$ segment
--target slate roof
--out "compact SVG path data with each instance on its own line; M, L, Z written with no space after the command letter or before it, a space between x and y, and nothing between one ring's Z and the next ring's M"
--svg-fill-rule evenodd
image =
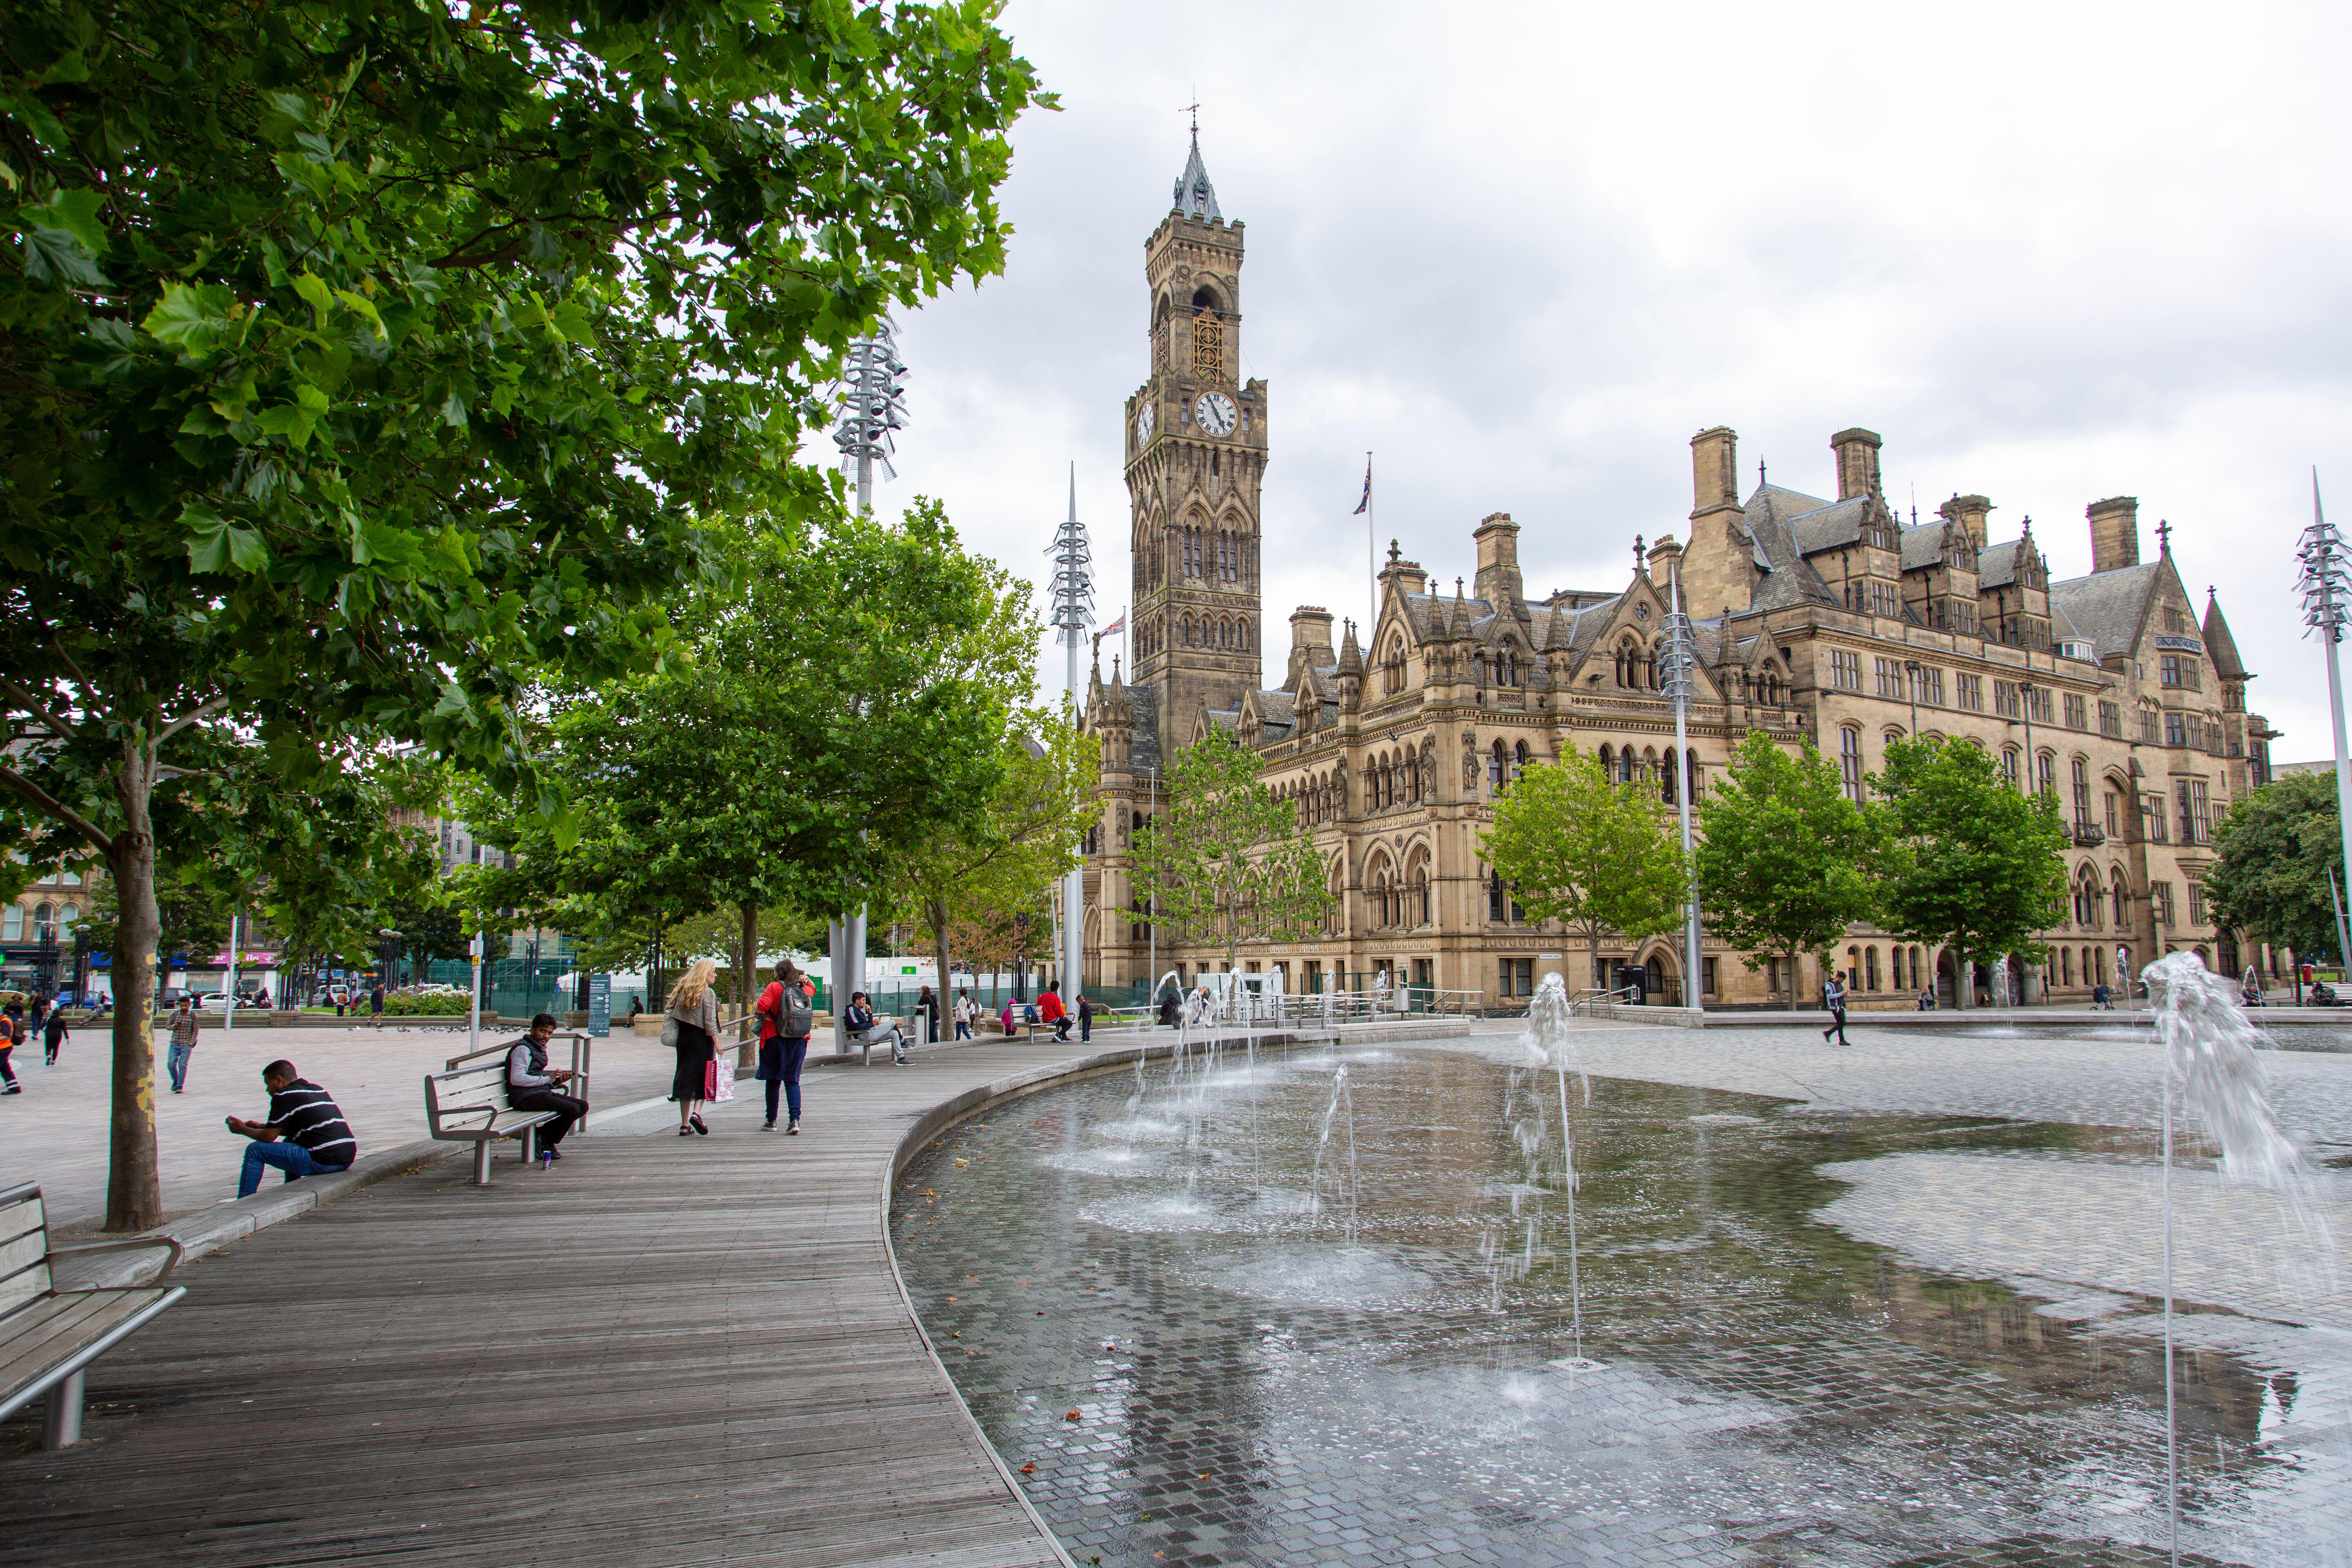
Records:
M2209 604L2202 629L2207 654L2213 663L2218 675L2224 679L2242 680L2249 678L2231 634L2216 598L2209 595Z
M1135 714L1130 752L1136 771L1156 774L1161 771L1161 755L1158 728L1159 715L1155 691L1148 687L1129 685L1123 688Z
M1222 221L1222 214L1200 153L1196 128L1193 132L1187 164L1174 184L1173 209L1183 216L1208 218L1213 221Z
M1944 552L1947 524L1939 522L1902 529L1900 535L1902 569L1906 572L1935 565L1941 561Z
M2053 608L2062 610L2077 636L2091 640L2096 658L2128 652L2136 646L2163 561L2153 561L2052 584L2049 592Z
M1763 574L1755 589L1751 608L1758 610L1776 610L1811 603L1837 606L1840 599L1800 552L1786 519L1805 510L1817 510L1831 503L1766 484L1752 493L1744 509L1745 525L1755 546L1754 560Z
M1799 552L1806 556L1859 542L1868 507L1867 497L1855 497L1789 518L1790 533Z
M1978 553L1978 582L1979 589L1990 589L2015 585L2021 549L2023 543L2022 540L1988 546Z

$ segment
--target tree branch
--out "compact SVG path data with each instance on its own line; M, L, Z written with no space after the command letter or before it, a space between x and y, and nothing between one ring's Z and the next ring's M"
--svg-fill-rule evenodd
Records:
M35 696L15 681L0 680L0 690L5 690L20 705L40 719L60 740L69 741L73 738L71 731L45 707Z
M110 855L113 838L11 768L0 767L0 784L18 794L38 809L61 822L83 837L102 854Z
M160 730L156 738L158 744L184 729L229 706L229 699L223 697L205 703L184 714L179 719L166 721Z

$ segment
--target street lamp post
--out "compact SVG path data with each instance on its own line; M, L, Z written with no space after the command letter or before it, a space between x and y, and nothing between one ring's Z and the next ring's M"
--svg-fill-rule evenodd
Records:
M895 434L907 426L903 383L908 368L898 355L894 324L883 317L869 335L853 342L845 352L844 374L835 397L841 412L834 433L845 470L855 475L858 512L862 515L871 512L874 470L878 464L885 477L894 479ZM836 1054L847 1054L846 997L864 988L864 963L866 943L866 910L862 901L855 911L827 922Z
M1904 664L1909 698L1910 712L1910 734L1912 739L1917 739L1917 689L1924 666L1916 659L1906 659Z
M2347 730L2337 645L2342 641L2352 589L2352 567L2347 567L2345 544L2339 533L2325 521L2315 468L2313 474L2314 521L2302 535L2297 552L2301 564L2298 581L2307 628L2320 633L2325 647L2335 752L2335 770L2339 809L2340 848L2347 867L2352 867L2352 753L2347 753ZM2340 910L2338 916L2339 955L2347 965L2352 965L2352 935Z
M1076 723L1080 696L1079 650L1091 619L1092 593L1089 544L1086 529L1076 514L1075 464L1071 464L1068 512L1048 550L1055 567L1053 582L1051 623L1066 650L1066 688L1071 706L1071 721ZM1062 902L1061 984L1067 1005L1075 1005L1083 987L1084 867L1082 860L1065 874Z
M1666 647L1670 666L1666 692L1674 702L1677 763L1681 776L1675 781L1682 845L1688 879L1685 938L1685 1005L1703 1009L1704 1000L1700 916L1693 852L1690 798L1696 772L1690 761L1685 711L1695 691L1696 640L1680 599L1677 567L1670 567Z

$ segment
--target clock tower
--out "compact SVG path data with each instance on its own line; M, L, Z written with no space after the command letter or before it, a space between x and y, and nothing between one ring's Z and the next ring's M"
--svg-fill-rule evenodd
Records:
M1195 128L1188 162L1175 186L1172 209L1144 245L1150 300L1150 375L1128 404L1124 447L1132 520L1134 681L1153 694L1163 748L1190 744L1209 711L1234 710L1261 680L1260 498L1266 451L1266 390L1263 381L1241 382L1239 279L1244 257L1244 225L1223 220L1202 159Z

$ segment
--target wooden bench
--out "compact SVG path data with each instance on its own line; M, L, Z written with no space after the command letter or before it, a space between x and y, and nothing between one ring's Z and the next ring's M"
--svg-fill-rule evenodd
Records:
M86 1367L185 1295L185 1288L164 1283L184 1254L181 1243L165 1236L50 1247L40 1187L27 1182L0 1192L0 1420L38 1398L45 1399L43 1447L56 1450L80 1441ZM152 1286L59 1291L56 1286L50 1260L64 1255L164 1247L171 1253Z
M534 1134L539 1127L557 1118L554 1111L516 1110L509 1106L504 1052L489 1059L425 1076L424 1084L429 1136L436 1141L469 1141L475 1143L473 1185L488 1186L492 1143L502 1139L520 1139L522 1163L534 1159Z

